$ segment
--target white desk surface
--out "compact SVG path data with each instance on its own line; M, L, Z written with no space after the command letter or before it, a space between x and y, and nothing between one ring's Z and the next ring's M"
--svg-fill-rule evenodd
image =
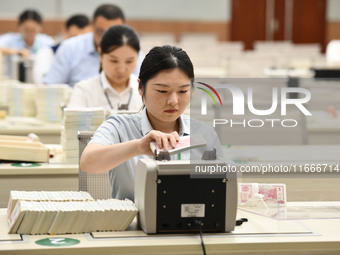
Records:
M223 234L204 234L203 236L207 254L287 254L292 255L297 254L301 255L320 254L340 254L340 219L314 219L294 221L280 221L250 213L238 211L238 217L247 217L249 221L245 223L240 227L237 227L233 233ZM6 235L8 227L5 222L5 213L6 209L0 209L0 220L1 228L4 232L0 236L5 241L0 241L0 254L54 254L58 255L63 254L81 255L94 254L181 254L202 254L199 235L198 234L168 235L146 235L140 230L111 233L98 233L94 239L89 235L80 234L74 235L58 235L54 236L38 235L23 235L24 241L8 241L9 239L17 240L19 235ZM35 244L35 241L49 237L72 238L77 239L81 242L73 246L53 247L42 246Z
M24 117L13 117L7 116L4 120L0 120L0 135L13 135L26 136L30 133L34 133L39 136L41 142L46 143L60 143L61 127L61 121L56 123L50 122L52 123L42 121L34 118Z
M0 129L1 133L6 132L11 132L12 129L19 132L20 131L24 132L25 131L27 132L33 130L40 130L43 132L47 133L51 133L60 132L61 128L61 122L55 122L57 123L51 122L45 122L34 118L26 117L13 117L7 116L4 120L0 120Z
M32 166L26 167L14 166L10 163L0 163L0 207L6 207L9 196L10 190L71 190L76 191L79 187L79 164L64 164L58 162L62 162L62 154L56 154L55 158L51 159L49 163L39 163L38 166Z
M37 175L41 174L45 175L56 174L78 174L79 170L79 164L64 163L64 158L63 153L62 146L58 144L45 144L49 149L55 153L54 157L50 158L49 162L40 163L36 166L29 166L25 167L17 166L13 166L12 163L0 163L0 175L19 175L23 174L30 175Z
M0 166L0 176L11 175L54 175L69 174L71 175L78 174L79 170L79 168L78 164L61 164L39 163L39 166L26 167L12 166L12 164L8 163L1 163Z

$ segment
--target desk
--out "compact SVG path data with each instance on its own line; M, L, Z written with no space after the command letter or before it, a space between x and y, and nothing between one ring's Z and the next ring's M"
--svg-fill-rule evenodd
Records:
M38 120L34 118L12 117L7 116L5 120L0 120L0 135L9 135L26 136L30 133L34 133L39 136L41 142L47 144L60 144L61 127L61 123L49 123Z
M267 77L274 78L293 77L306 78L310 78L314 77L314 72L308 69L295 69L277 68L265 68L263 72L263 74Z
M244 223L241 227L237 227L233 233L219 234L204 234L204 238L207 254L211 255L232 254L277 254L282 255L287 254L292 255L297 254L301 255L326 254L331 255L340 253L340 219L314 219L294 221L282 221L273 219L243 211L238 211L238 217L247 217L250 222ZM2 255L23 254L75 255L79 254L84 255L91 254L128 254L126 255L139 254L149 255L156 254L180 254L193 255L202 254L199 235L195 234L189 235L147 235L140 231L137 230L133 231L126 231L114 233L114 237L103 237L110 235L110 232L104 233L98 233L94 239L90 234L64 235L58 235L52 237L71 238L77 239L81 242L73 246L55 247L42 246L35 244L35 241L52 236L41 235L23 236L24 241L0 241L0 250ZM6 230L6 218L5 213L6 209L0 209L0 219L1 229ZM19 235L10 235L9 239L18 240Z
M0 208L7 207L10 190L49 190L53 191L63 190L78 191L78 177L79 169L78 164L62 164L44 163L40 163L40 166L28 167L16 167L7 163L5 164L0 164Z
M328 112L324 111L312 111L312 116L308 116L306 120L307 120L308 140L308 144L340 144L340 116L334 117Z
M239 172L240 176L237 182L270 183L282 183L286 184L288 201L340 201L340 172L334 171L330 172L330 166L338 165L340 168L340 145L301 145L297 146L233 146L229 149L225 147L224 151L227 158L237 162L238 171L242 166L260 165L267 166L271 165L280 166L280 165L289 167L292 165L300 166L307 165L308 168L312 163L317 164L327 164L326 172L311 174L299 173L299 166L296 173L292 169L290 173L279 172L271 173L268 172L264 174L260 172Z

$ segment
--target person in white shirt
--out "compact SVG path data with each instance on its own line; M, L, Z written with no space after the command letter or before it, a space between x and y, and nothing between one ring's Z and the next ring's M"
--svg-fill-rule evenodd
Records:
M140 110L143 104L140 96L138 92L138 77L132 73L136 67L140 46L138 36L134 29L127 25L116 25L110 27L104 34L100 43L99 52L101 64L101 73L94 77L76 84L73 90L68 107L103 107L109 112L120 110L126 110L136 112Z

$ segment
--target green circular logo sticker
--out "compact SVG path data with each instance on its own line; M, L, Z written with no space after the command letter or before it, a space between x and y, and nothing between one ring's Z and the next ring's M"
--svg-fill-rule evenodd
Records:
M41 239L35 242L36 244L44 246L70 246L75 245L79 243L80 243L80 241L76 239L68 238L62 238L54 237L56 238L51 238Z
M12 164L12 166L19 167L32 167L41 166L41 164L37 163L16 163Z

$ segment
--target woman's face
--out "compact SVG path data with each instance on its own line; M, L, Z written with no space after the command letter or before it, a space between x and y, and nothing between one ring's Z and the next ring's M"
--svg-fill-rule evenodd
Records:
M19 32L23 35L24 41L25 39L26 44L30 45L33 44L35 37L41 30L41 25L37 22L33 20L25 20L19 27Z
M126 86L130 76L133 72L137 64L138 52L134 49L128 45L124 45L118 48L117 48L109 53L101 54L101 58L102 68L105 73L107 78L112 86L126 84Z
M158 124L170 123L174 123L183 112L189 103L191 90L191 80L184 72L177 68L165 70L160 72L154 77L147 81L145 94L141 89L139 94L144 95L144 101L151 124L154 126Z

